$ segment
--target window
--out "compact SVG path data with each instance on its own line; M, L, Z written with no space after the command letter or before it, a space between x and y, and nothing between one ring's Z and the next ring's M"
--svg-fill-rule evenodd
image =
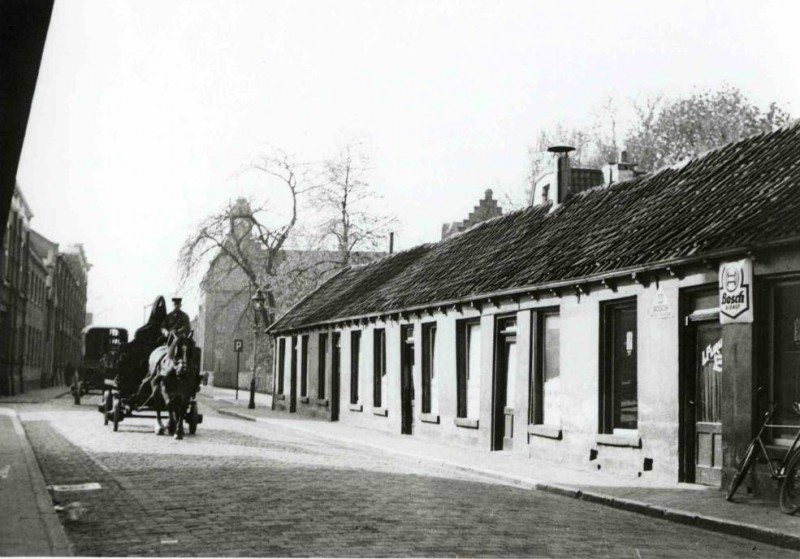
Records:
M374 349L373 356L374 360L373 369L374 378L373 389L373 397L374 407L378 408L382 407L385 399L383 393L385 386L383 379L386 373L386 342L385 329L374 329Z
M282 337L279 341L278 363L277 380L278 385L277 388L277 394L284 394L284 380L285 358L285 351L286 339Z
M479 320L466 320L457 322L457 384L458 402L457 417L475 419L479 418L480 388L481 327Z
M602 307L601 384L602 390L600 404L601 415L600 424L602 433L613 433L617 430L636 430L638 425L637 332L637 313L635 299L619 302L607 303Z
M800 401L800 379L798 373L800 369L800 308L800 278L776 282L770 286L770 324L769 349L766 353L771 357L768 369L770 374L769 385L770 399L779 405L773 423L784 425L795 425L799 423L797 415L792 412L794 402ZM774 429L772 434L777 444L790 444L797 431L789 427L789 429Z
M319 399L324 399L326 392L326 364L328 333L323 333L319 334L318 343L319 341L318 353L318 382L317 386L318 388L317 393Z
M306 397L308 394L308 346L309 336L304 334L301 339L301 388L300 393L301 397Z
M361 331L353 331L351 334L351 393L350 404L359 404L359 367L360 345Z
M534 312L536 338L535 342L534 363L532 368L530 414L529 423L534 424L561 425L561 403L560 399L561 391L559 350L560 346L560 317L558 309Z
M433 404L436 400L435 395L435 350L436 326L434 323L422 324L422 413L433 413Z

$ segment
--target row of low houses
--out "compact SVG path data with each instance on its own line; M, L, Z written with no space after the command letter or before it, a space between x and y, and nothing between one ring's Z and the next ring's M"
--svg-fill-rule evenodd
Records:
M69 367L79 367L81 358L82 330L85 326L88 272L90 268L82 245L78 244L60 247L31 228L33 213L18 186L14 192L0 259L0 389L0 395L15 395L33 389L69 382L65 377Z
M531 207L487 220L437 243L422 245L368 264L344 269L285 313L269 330L275 341L274 408L397 434L522 455L579 468L608 471L622 477L690 482L716 486L726 484L749 442L768 400L788 408L800 397L800 126L794 125L717 149L678 165L645 175L624 160L605 168L590 185L585 171L570 168L568 148L553 148L553 172L538 178ZM786 446L796 432L789 428L772 433L771 446ZM776 423L800 426L800 417L784 413ZM748 481L758 491L767 488L764 475Z

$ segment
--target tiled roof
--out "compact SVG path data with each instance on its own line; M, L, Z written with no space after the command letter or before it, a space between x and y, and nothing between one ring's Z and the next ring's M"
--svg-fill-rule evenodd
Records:
M684 163L605 188L599 187L577 194L552 213L547 206L532 207L483 222L462 233L442 241L400 252L368 265L345 269L295 306L273 325L271 332L293 329L328 321L396 311L475 297L480 295L614 274L626 270L643 269L719 253L726 249L750 249L784 239L800 239L800 127L797 123L770 133L758 135L712 151Z

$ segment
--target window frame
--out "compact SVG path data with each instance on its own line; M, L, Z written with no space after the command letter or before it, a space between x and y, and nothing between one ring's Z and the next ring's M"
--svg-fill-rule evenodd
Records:
M300 364L300 397L308 397L308 355L309 335L302 335L300 342L300 351L301 355Z
M318 399L324 399L326 392L326 384L327 349L329 336L329 332L323 332L318 334L318 356L317 379L317 395Z
M456 418L468 419L468 404L469 394L468 390L470 375L469 366L470 344L470 327L474 325L481 325L480 317L460 319L456 321L456 377L457 409Z
M373 331L373 406L380 409L384 404L382 396L383 378L386 374L386 332L385 328L375 328Z
M531 331L532 347L529 377L529 402L528 425L545 425L544 418L544 404L545 400L544 393L545 375L546 337L545 322L547 317L554 316L561 318L560 306L551 306L533 310L531 320L532 327ZM559 348L561 344L561 329L559 325ZM560 353L559 355L559 378L560 374Z
M360 403L360 366L361 330L352 330L350 334L350 358L351 362L350 394L350 404L354 405Z
M600 373L599 384L599 406L598 433L605 434L627 435L636 433L638 429L639 410L638 385L639 328L638 297L634 296L609 300L601 302L600 317L599 355L600 359L599 368ZM633 309L635 314L634 321L635 326L633 348L635 370L637 390L636 399L636 427L622 427L615 424L616 409L614 399L614 388L616 379L612 361L613 353L609 347L613 337L613 321L614 311L628 307Z
M282 336L279 340L278 363L278 379L277 394L284 394L285 383L284 380L286 360L286 338Z
M422 341L422 352L421 385L422 393L421 412L426 414L433 413L435 408L433 395L436 378L435 363L437 322L426 322L421 325Z
M765 325L764 332L757 338L760 352L763 371L760 381L767 389L768 401L778 403L781 399L775 394L779 391L776 373L789 374L779 371L778 358L778 337L776 333L778 329L777 292L780 287L800 283L800 276L796 272L771 276L765 280L764 285L756 294L766 300L761 304L756 303L755 310L757 314L756 320ZM786 436L782 436L781 429L770 429L767 435L770 444L778 447L785 448L790 446L796 432L795 428L789 428ZM780 405L773 423L788 425L800 425L796 415L786 410L784 405Z

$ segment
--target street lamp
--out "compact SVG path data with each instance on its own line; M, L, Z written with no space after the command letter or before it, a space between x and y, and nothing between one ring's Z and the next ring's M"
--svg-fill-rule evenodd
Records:
M265 302L265 298L261 290L257 289L255 294L251 298L254 308L253 336L253 371L250 384L250 398L248 406L249 409L255 409L255 388L257 364L257 337L259 325L259 316Z

